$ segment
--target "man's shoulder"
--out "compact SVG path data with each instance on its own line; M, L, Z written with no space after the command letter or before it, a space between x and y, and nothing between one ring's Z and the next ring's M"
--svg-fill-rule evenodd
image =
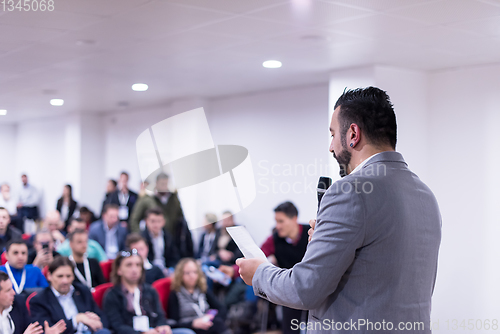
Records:
M38 267L31 264L27 264L26 266L25 264L26 273L29 274L31 273L42 274L41 270Z
M103 221L100 219L99 219L90 224L89 229L89 233L91 232L95 232L99 230L100 229L102 229L103 225Z
M50 286L39 291L31 298L30 303L39 303L44 305L48 305L51 303L48 303L48 299L51 295L55 297L50 287Z

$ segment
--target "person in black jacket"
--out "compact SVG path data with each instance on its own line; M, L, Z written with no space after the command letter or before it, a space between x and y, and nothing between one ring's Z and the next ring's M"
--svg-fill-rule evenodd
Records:
M180 259L178 251L174 241L172 237L168 231L164 229L165 223L165 219L162 212L159 208L153 208L147 210L145 214L146 229L142 233L142 235L146 241L149 249L148 259L152 264L156 265L162 269L168 269L163 271L165 275L169 275L168 268L174 268Z
M30 324L29 321L28 311L26 307L26 301L23 295L19 295L15 293L8 275L4 272L0 272L0 332L3 334L40 334L44 332L47 334L61 334L66 328L65 321L61 320L52 327L49 327L47 322L44 322L44 328L37 322Z
M11 222L9 213L6 208L0 207L0 254L4 251L7 244L10 240L16 240L21 239L22 232L10 224Z
M191 331L187 332L186 329L177 329L173 331L168 325L156 290L149 285L144 283L145 274L142 257L138 253L136 249L128 251L123 251L119 253L113 265L112 276L113 287L105 294L103 307L110 321L111 329L120 334L135 334L139 333L154 334L182 334L192 333Z
M231 333L225 325L225 321L226 311L224 307L217 299L207 288L206 279L200 267L193 258L186 258L181 260L175 269L175 272L168 303L169 317L176 321L176 326L190 328L194 330L197 334L222 334Z
M63 194L58 200L56 206L56 210L61 214L61 219L65 222L64 227L64 231L67 231L67 228L77 208L77 202L73 199L72 194L72 188L70 184L66 184L63 189Z
M138 198L138 194L132 191L128 188L128 184L129 176L127 172L122 172L119 179L116 190L110 193L105 199L104 204L115 204L120 207L119 214L119 220L128 224L131 213Z
M64 318L67 327L63 334L71 334L77 331L81 332L89 330L96 334L109 334L107 318L99 308L95 302L89 289L81 283L74 281L74 264L66 257L59 256L55 258L48 268L48 278L50 285L30 300L30 309L32 320L41 323L47 322L51 325Z
M136 233L132 233L127 236L126 243L127 248L132 249L136 249L138 254L141 256L144 262L145 277L145 281L147 284L151 284L157 280L165 277L164 273L159 267L155 265L150 263L148 259L149 249L145 239L140 234Z

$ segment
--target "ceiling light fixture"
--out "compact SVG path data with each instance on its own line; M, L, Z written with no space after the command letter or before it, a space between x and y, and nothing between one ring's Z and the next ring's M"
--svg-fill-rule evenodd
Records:
M137 83L132 85L132 89L135 91L147 91L148 89L148 85L143 83Z
M274 60L269 60L262 63L263 67L268 68L278 68L282 67L282 63L280 61Z
M51 105L56 106L62 106L64 104L64 100L60 99L51 99L50 102Z
M0 110L0 116L3 116L7 115L7 110L3 109L4 110Z

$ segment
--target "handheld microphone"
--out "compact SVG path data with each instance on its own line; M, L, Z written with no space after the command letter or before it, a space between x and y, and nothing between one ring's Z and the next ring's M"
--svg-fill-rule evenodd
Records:
M332 183L332 179L329 177L320 176L317 188L318 204L318 211L319 209L320 203L322 198L324 194L331 185Z

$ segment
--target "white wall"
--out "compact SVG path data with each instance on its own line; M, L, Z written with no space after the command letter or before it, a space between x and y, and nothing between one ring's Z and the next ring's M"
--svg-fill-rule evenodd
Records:
M273 209L282 202L289 200L295 204L299 211L299 221L307 224L310 219L316 217L317 205L316 189L319 176L327 174L328 169L327 164L333 162L333 157L328 150L328 142L324 140L328 132L328 84L321 85L225 98L211 101L208 116L208 121L216 144L232 144L244 146L249 150L255 176L257 196L251 205L236 215L235 220L247 226L257 243L261 243L270 233L275 224Z
M500 121L500 65L433 73L429 85L429 126L428 147L430 159L429 167L430 175L428 183L438 198L443 220L443 235L440 253L437 283L435 288L433 317L440 320L440 333L452 333L446 327L446 319L452 319L480 319L499 319L500 307L498 300L500 293L500 244L498 240L500 233L500 221L499 202L500 176L498 170L500 159L499 149L500 135L498 128Z
M9 183L12 190L12 186L14 182L20 182L20 175L16 175L16 170L15 166L16 158L16 152L14 143L16 142L17 129L16 125L0 125L0 183L1 184L5 182Z

